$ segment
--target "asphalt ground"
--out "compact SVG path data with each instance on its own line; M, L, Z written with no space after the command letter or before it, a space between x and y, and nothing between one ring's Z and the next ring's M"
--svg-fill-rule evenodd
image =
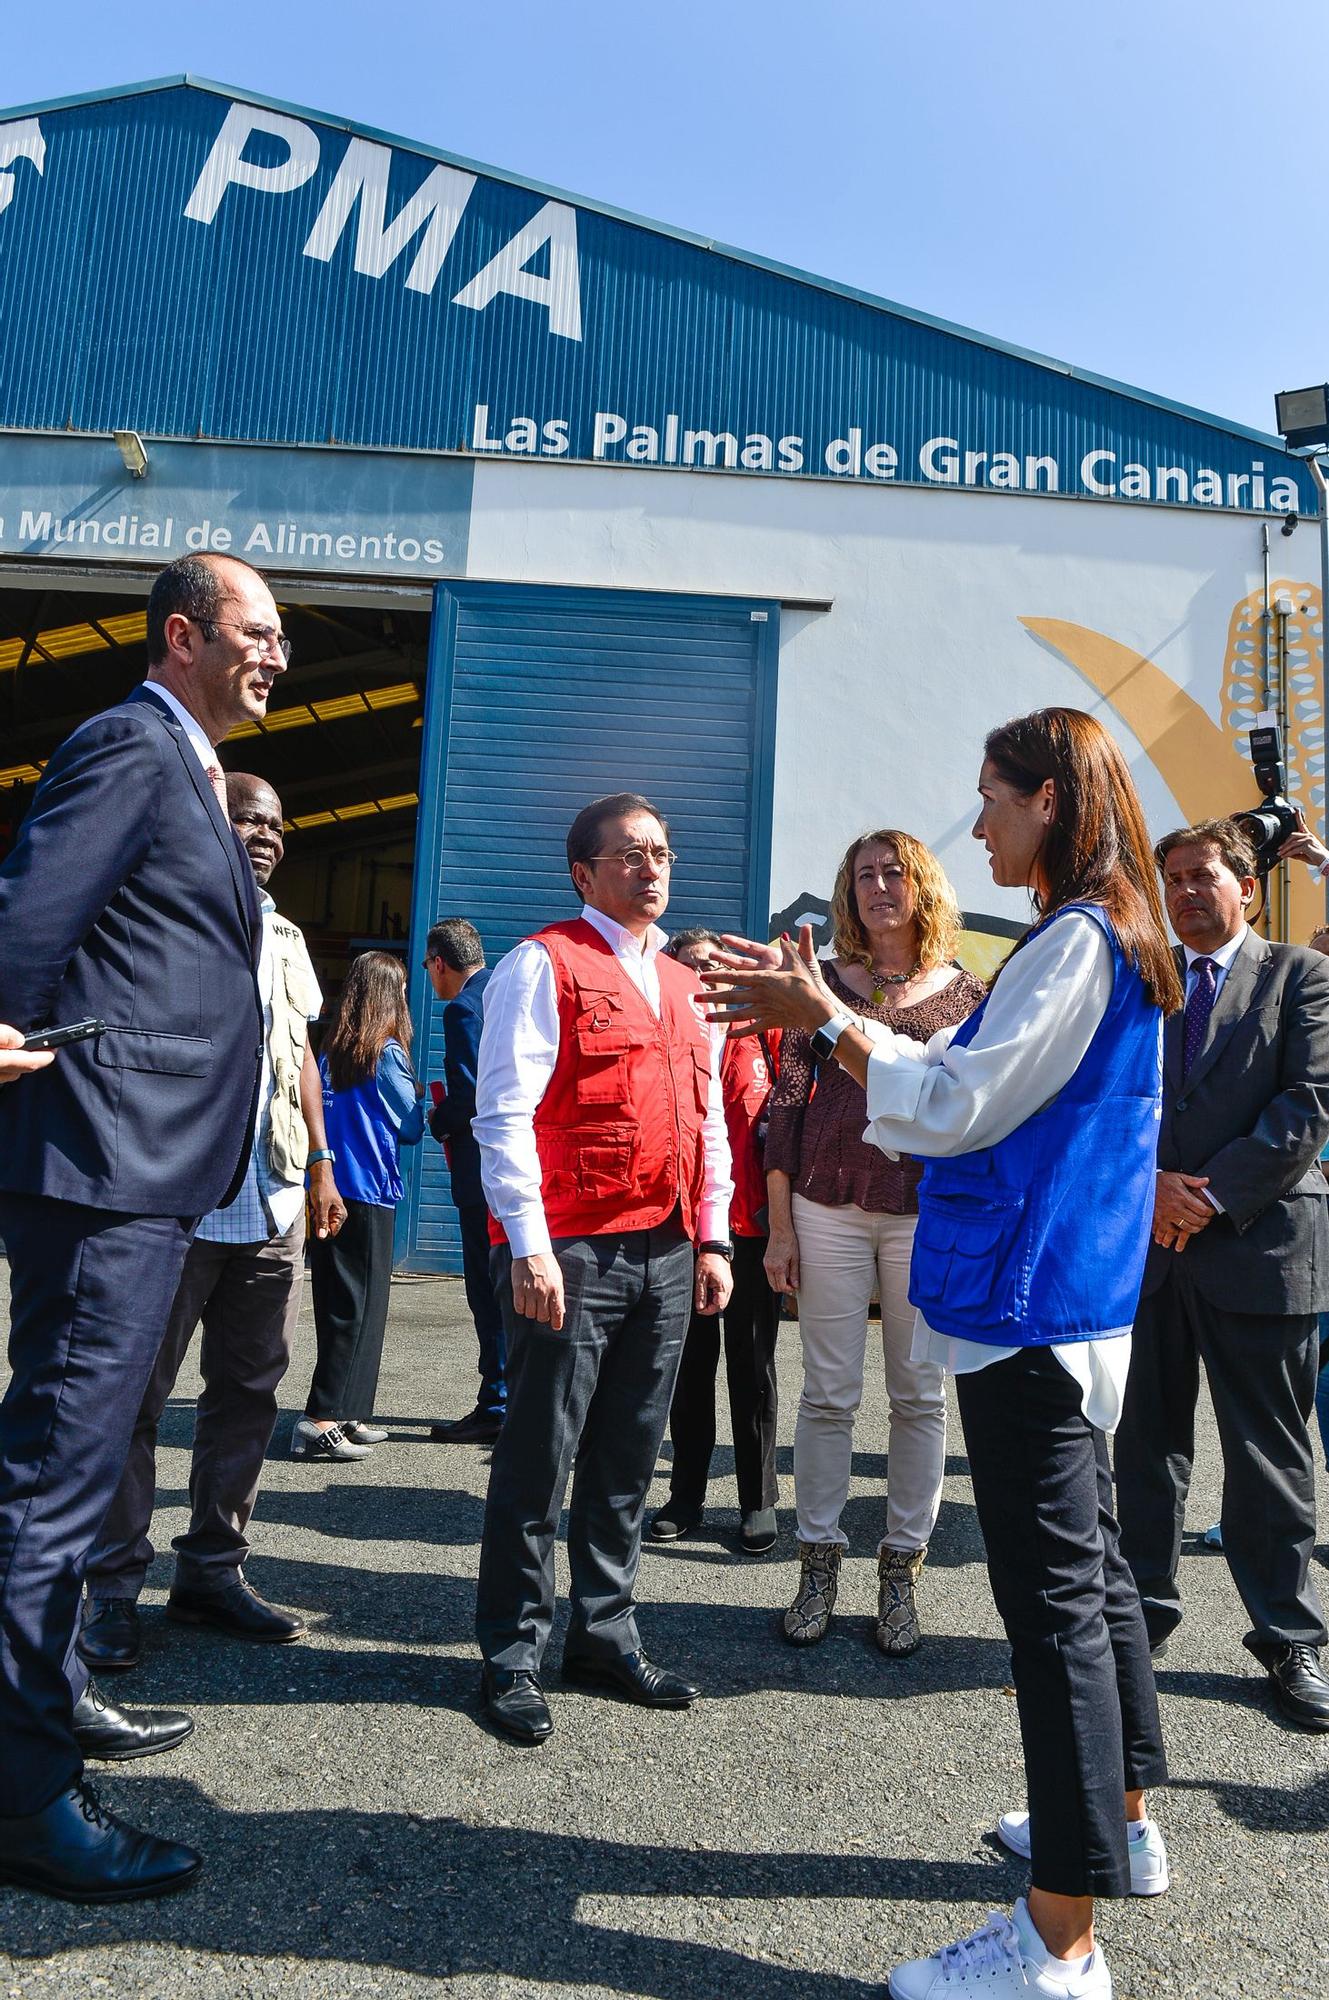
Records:
M313 1361L307 1308L254 1527L250 1578L265 1595L308 1616L309 1638L290 1647L255 1647L166 1622L170 1535L184 1526L194 1378L185 1377L163 1423L156 1561L144 1600L147 1648L141 1668L107 1681L116 1699L187 1706L198 1728L180 1750L139 1765L98 1767L102 1794L123 1815L204 1849L205 1874L179 1897L101 1912L0 1890L0 2000L92 1995L213 1996L650 1996L650 2000L860 2000L880 1990L891 1966L960 1935L1021 1892L1025 1868L994 1844L993 1819L1024 1794L1008 1656L992 1607L954 1413L945 1500L922 1588L926 1643L909 1662L884 1661L870 1640L886 1461L880 1368L870 1381L857 1436L840 1615L822 1646L795 1652L777 1636L777 1614L794 1586L789 1442L799 1378L796 1328L781 1336L781 1543L763 1561L739 1556L731 1453L721 1442L707 1523L698 1538L645 1554L639 1591L646 1649L696 1677L706 1697L688 1714L652 1713L549 1681L557 1728L545 1747L523 1752L480 1726L471 1614L487 1462L480 1449L429 1444L427 1423L474 1400L474 1351L459 1280L395 1284L379 1410L393 1436L367 1460L344 1468L308 1468L284 1455ZM1218 1510L1219 1462L1206 1408L1182 1565L1186 1618L1158 1672L1173 1782L1153 1803L1169 1844L1174 1886L1163 1899L1100 1905L1100 1932L1120 1996L1319 1995L1329 1983L1329 1738L1298 1734L1273 1713L1262 1676L1239 1644L1245 1623L1222 1558L1197 1545ZM667 1444L651 1500L666 1496Z

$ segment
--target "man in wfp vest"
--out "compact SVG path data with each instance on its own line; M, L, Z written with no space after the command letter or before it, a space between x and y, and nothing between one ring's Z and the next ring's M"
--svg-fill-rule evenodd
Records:
M584 912L528 938L497 966L487 989L473 1129L497 1239L491 1266L508 1336L508 1414L493 1453L479 1571L477 1614L485 1711L496 1727L523 1744L544 1741L553 1727L539 1676L554 1609L554 1537L575 1456L568 1533L572 1607L561 1667L566 1682L607 1687L647 1707L687 1708L699 1691L683 1677L651 1664L640 1647L633 1602L646 1493L657 1460L691 1309L717 1314L731 1296L730 1160L715 1041L699 1015L697 975L661 953L671 863L667 825L645 797L625 792L596 800L578 814L566 838L569 869Z
M226 773L227 814L252 866L263 914L257 982L264 1009L264 1062L245 1179L234 1203L203 1218L188 1251L161 1347L135 1426L124 1471L88 1562L79 1654L95 1671L132 1668L141 1656L138 1601L154 1552L149 1534L155 1498L157 1428L196 1327L202 1322L201 1376L190 1477L191 1527L174 1541L176 1568L167 1617L250 1640L285 1643L306 1630L300 1617L267 1604L247 1582L241 1566L250 1548L245 1535L277 1412L277 1389L287 1369L303 1277L306 1166L314 1225L320 1235L335 1234L345 1215L325 1141L320 1076L308 1043L308 1023L319 1015L322 998L300 929L280 916L266 886L284 851L282 804L270 786L254 775Z

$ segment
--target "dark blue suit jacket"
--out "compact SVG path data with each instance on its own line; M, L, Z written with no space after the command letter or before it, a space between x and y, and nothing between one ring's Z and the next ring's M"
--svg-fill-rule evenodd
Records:
M475 1097L479 1044L483 1021L483 993L490 976L489 968L481 968L468 979L459 994L443 1008L445 1101L430 1115L430 1130L435 1139L448 1142L451 1156L450 1173L452 1197L458 1207L484 1203L478 1144L470 1132L477 1102Z
M26 1032L95 1015L107 1023L107 1033L63 1049L46 1069L0 1090L0 1188L137 1214L198 1217L233 1197L243 1179L261 1057L262 1013L254 974L262 920L251 867L179 722L145 687L78 729L50 759L12 854L0 870L0 1018Z

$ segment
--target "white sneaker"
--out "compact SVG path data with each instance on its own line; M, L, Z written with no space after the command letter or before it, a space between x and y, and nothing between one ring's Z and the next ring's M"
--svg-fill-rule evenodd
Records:
M888 1990L892 2000L1005 2000L1029 2000L1029 1996L1041 1996L1041 2000L1112 2000L1112 1982L1104 1956L1097 1947L1078 1973L1048 1956L1041 1946L1021 1898L1012 1917L993 1911L983 1927L932 1957L898 1967L889 1977Z
M1130 1867L1130 1894L1138 1896L1155 1896L1167 1892L1170 1882L1167 1854L1161 1831L1152 1819L1142 1821L1144 1832L1137 1835L1128 1830L1128 1855ZM1024 1859L1030 1859L1029 1812L1002 1813L997 1823L997 1836L1007 1848Z

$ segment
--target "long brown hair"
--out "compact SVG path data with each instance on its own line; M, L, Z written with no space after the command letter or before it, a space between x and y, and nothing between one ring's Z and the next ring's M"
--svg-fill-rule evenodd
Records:
M919 964L926 971L953 960L964 925L954 891L939 861L928 847L911 835L895 829L878 829L861 834L849 846L838 869L830 905L835 953L842 962L857 963L872 971L871 952L858 907L853 877L858 857L865 845L890 845L896 852L914 901L914 918Z
M409 1059L413 1032L407 1001L405 972L399 960L389 953L370 949L353 960L341 993L336 1018L322 1048L333 1090L348 1090L374 1074L387 1041L396 1039Z
M989 733L984 754L1000 778L1028 798L1050 779L1054 786L1054 810L1037 858L1044 887L1034 898L1040 921L1074 901L1102 904L1126 957L1139 973L1152 1002L1168 1014L1182 1007L1183 994L1174 956L1167 942L1163 909L1142 809L1121 750L1100 723L1082 711L1051 707L1016 719Z

